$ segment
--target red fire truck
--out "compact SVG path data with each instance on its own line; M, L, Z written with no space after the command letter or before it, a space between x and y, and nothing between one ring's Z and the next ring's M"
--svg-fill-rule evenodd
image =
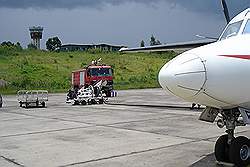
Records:
M77 70L72 72L72 85L75 91L75 92L81 88L83 87L87 88L88 86L93 85L101 80L104 81L106 81L107 84L106 85L102 87L103 92L105 93L107 97L110 97L113 89L113 71L111 66L105 65L99 65L96 63L100 61L93 61L91 65L90 65L85 68Z

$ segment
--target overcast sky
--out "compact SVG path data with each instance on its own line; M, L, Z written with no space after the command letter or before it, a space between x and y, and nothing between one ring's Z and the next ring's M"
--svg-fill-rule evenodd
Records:
M105 43L120 45L125 45L131 47L139 46L140 41L144 40L148 46L151 34L164 43L180 42L199 39L194 35L198 34L217 37L223 29L226 23L220 2L220 0L0 0L0 42L7 41L20 42L22 46L26 47L30 40L28 27L33 26L40 26L44 27L43 38L41 42L42 48L45 48L45 42L49 37L58 36L61 40L63 44L75 43L80 44ZM250 0L227 0L229 11L231 17L250 6Z

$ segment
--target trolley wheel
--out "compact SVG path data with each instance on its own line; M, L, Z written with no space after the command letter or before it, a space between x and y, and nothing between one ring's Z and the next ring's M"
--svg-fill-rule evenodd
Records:
M40 106L39 105L39 101L36 101L36 107Z
M29 105L26 101L25 106L25 108L28 108Z
M95 99L91 99L91 103L93 104L97 104L96 100Z
M79 101L75 100L73 103L73 105L79 105L80 104Z
M103 104L104 102L103 98L102 100L101 98L99 101L99 104Z
M84 99L81 103L82 105L86 105L87 103Z
M41 102L42 107L45 107L45 102Z

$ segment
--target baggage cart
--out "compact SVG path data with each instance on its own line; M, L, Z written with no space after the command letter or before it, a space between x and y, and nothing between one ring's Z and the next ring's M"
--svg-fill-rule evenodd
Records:
M32 106L35 107L45 107L45 102L48 101L48 91L46 90L21 90L17 92L18 100L20 107L24 107L27 108Z

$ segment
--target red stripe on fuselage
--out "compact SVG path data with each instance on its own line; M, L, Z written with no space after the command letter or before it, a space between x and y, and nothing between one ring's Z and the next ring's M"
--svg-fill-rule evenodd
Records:
M221 56L234 58L246 59L250 59L250 55L218 55Z

